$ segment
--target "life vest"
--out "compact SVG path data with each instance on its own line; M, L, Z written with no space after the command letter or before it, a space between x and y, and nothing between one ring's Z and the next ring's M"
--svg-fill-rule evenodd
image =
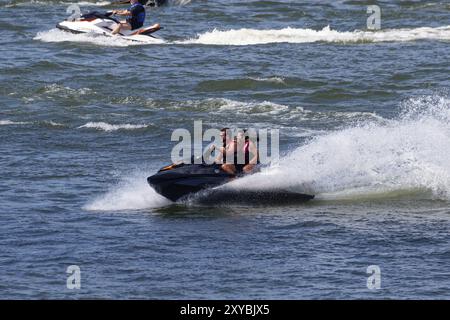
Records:
M250 154L249 147L250 143L247 139L242 147L242 152L244 155L244 165L246 165L250 163ZM238 148L235 148L234 153L234 165L239 164L238 161ZM239 146L236 140L234 141L235 145L235 146L239 147Z
M140 27L144 24L146 16L146 14L144 6L140 3L134 3L129 9L129 10L132 14L132 16L128 19L126 20L134 27Z

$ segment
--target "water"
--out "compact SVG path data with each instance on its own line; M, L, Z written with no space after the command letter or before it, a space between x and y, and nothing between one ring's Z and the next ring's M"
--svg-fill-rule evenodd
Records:
M392 298L413 299L450 298L450 164L449 27L450 5L444 1L378 1L382 9L382 31L366 31L366 3L355 1L171 1L169 6L149 11L151 22L159 22L166 28L159 32L165 42L146 46L102 37L64 34L53 27L66 16L67 1L1 0L0 5L0 45L0 160L2 172L0 183L0 298L130 298L172 299L195 298L256 298L291 299ZM170 161L171 131L177 128L193 129L193 120L202 120L205 128L231 126L281 129L281 161L258 174L226 186L239 190L256 188L306 190L316 194L317 199L304 205L269 205L225 203L205 206L194 202L173 204L156 194L146 183L146 177ZM82 274L80 291L66 289L67 266L78 265ZM378 265L381 270L381 290L367 289L367 266ZM114 9L108 1L90 2L80 2L83 11Z

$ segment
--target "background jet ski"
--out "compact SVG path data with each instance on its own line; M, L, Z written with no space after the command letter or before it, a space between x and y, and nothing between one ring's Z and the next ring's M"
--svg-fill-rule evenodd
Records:
M115 36L111 34L119 20L112 17L112 11L103 13L94 11L83 15L79 18L73 21L66 20L56 25L56 27L61 30L73 33L91 33L109 36ZM156 24L149 27L144 27L133 30L122 30L119 34L120 37L126 40L149 43L161 43L163 40L152 34L161 29L160 24Z
M147 178L149 185L155 189L155 191L172 201L177 201L194 194L199 195L198 200L203 203L238 202L266 204L295 203L309 201L315 197L312 195L304 194L282 190L246 190L246 191L217 187L225 184L239 177L224 172L219 164L173 164L162 168L154 175Z

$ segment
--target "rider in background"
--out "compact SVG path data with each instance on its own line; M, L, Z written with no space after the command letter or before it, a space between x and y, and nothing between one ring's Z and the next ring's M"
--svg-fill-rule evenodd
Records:
M118 34L122 30L133 30L141 28L144 24L146 16L145 7L137 0L130 0L131 6L128 10L116 10L112 13L116 15L129 16L125 21L121 21L116 27L111 34Z

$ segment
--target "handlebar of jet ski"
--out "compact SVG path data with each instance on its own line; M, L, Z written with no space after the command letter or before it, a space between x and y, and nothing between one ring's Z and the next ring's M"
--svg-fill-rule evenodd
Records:
M103 15L109 19L117 23L120 23L120 21L112 17L110 16L112 16L114 12L112 11L108 11Z

